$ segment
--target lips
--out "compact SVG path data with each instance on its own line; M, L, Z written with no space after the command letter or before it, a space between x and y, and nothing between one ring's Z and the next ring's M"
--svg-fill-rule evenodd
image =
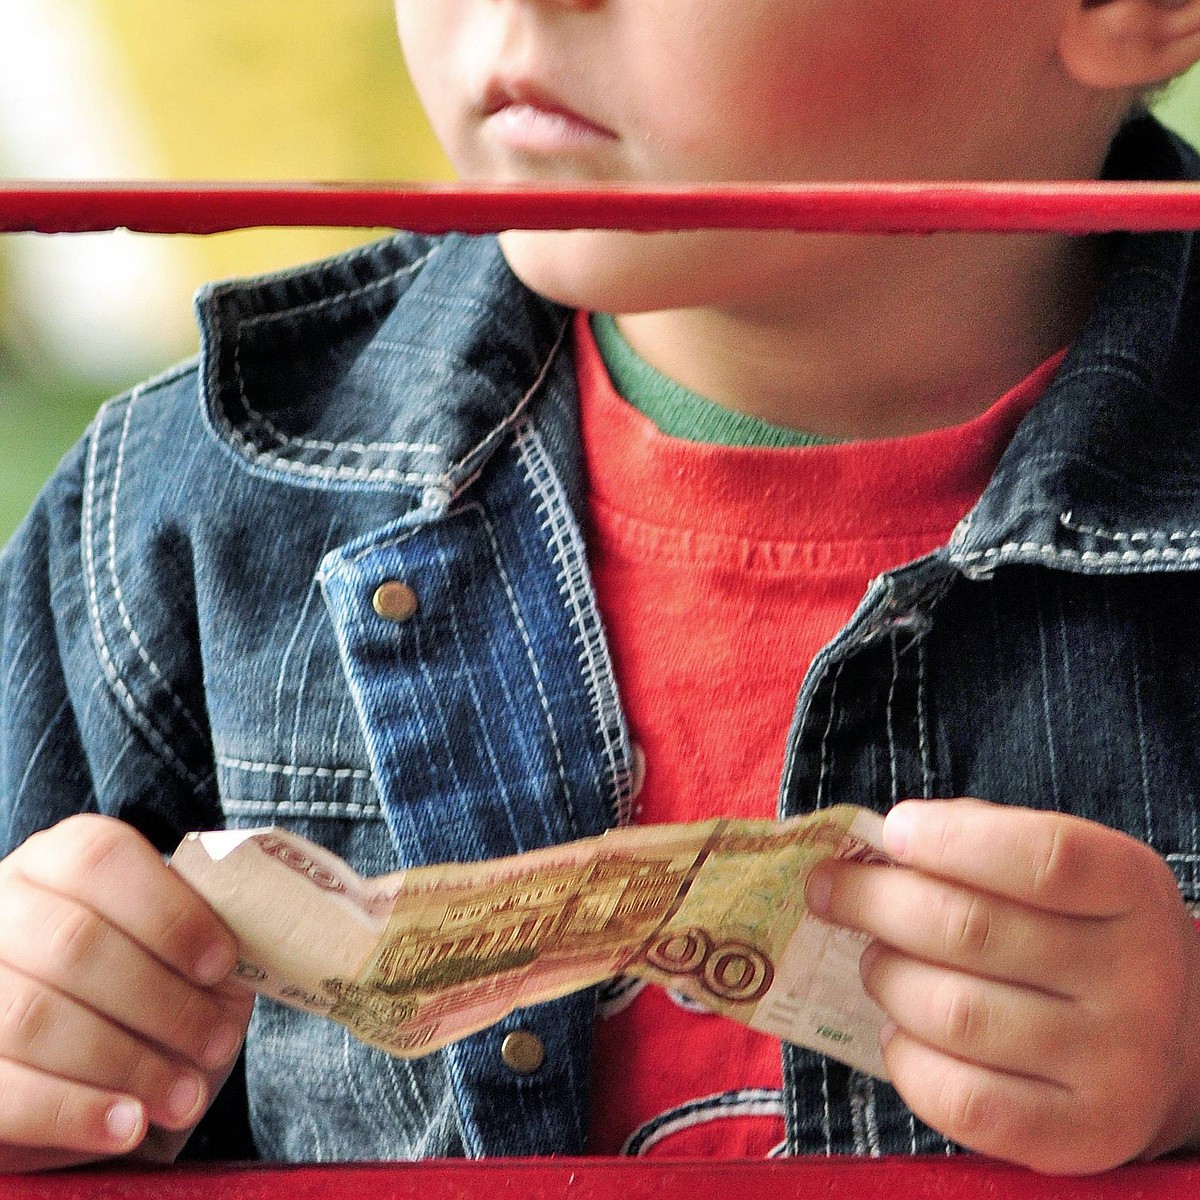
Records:
M552 153L615 139L615 132L592 119L548 91L528 81L497 79L489 83L479 108L482 116L495 137L510 150L529 153Z

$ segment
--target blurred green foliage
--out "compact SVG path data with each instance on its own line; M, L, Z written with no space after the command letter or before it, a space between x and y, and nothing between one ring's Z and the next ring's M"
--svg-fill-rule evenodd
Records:
M63 454L74 443L102 401L117 388L41 374L35 378L14 368L12 363L0 357L0 542L5 541L24 515L41 486Z

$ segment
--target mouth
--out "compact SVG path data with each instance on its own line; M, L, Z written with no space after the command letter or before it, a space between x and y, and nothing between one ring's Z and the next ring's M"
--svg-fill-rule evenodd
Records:
M491 82L485 92L480 111L487 129L500 146L514 154L537 156L569 153L618 139L614 131L585 115L550 93L526 81L496 79Z

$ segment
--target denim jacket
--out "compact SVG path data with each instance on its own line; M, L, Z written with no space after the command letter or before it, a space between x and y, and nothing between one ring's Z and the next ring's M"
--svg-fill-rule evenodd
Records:
M72 813L93 809L129 820L165 851L193 828L280 823L320 842L368 875L416 864L507 855L603 831L628 815L632 751L589 575L569 313L531 294L512 277L493 239L397 237L312 267L200 294L200 358L111 401L61 466L0 561L0 851ZM902 797L974 796L1077 813L1128 830L1167 857L1187 901L1200 900L1200 276L1190 233L1113 238L1109 279L1051 388L1021 426L980 501L943 549L875 579L850 622L812 663L794 711L778 802L781 815L848 801L884 810ZM244 1054L243 1105L221 1103L197 1141L218 1157L254 1150L272 1160L567 1154L585 1150L593 993L532 1007L428 1058L402 1062L358 1044L340 1026L267 1002L258 1003ZM793 1153L943 1151L947 1143L913 1118L893 1090L807 1050L783 1047L788 1146ZM1145 120L1123 137L1112 169L1132 177L1200 178L1198 158ZM498 1048L518 1028L542 1039L546 1060L532 1075L511 1071ZM372 607L379 584L395 579L414 589L418 613L398 624Z

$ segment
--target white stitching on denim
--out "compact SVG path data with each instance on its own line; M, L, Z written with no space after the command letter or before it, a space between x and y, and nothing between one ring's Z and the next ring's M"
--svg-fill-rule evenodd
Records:
M798 1127L798 1108L796 1088L788 1085L788 1059L786 1042L781 1048L781 1057L784 1081L783 1096L785 1111L785 1148L784 1153L790 1154L792 1150L793 1133Z
M829 1086L829 1059L823 1056L821 1060L822 1074L822 1081L821 1088L823 1104L823 1116L822 1121L826 1155L831 1157L833 1153L832 1138L832 1110Z
M838 662L833 677L829 699L829 711L825 729L822 735L820 755L820 765L817 792L817 808L826 806L825 786L829 768L828 743L831 735L837 709L836 700L838 685L844 665L844 660Z
M864 1114L864 1098L860 1089L857 1085L860 1075L856 1072L852 1072L849 1081L848 1096L853 1153L861 1158L869 1153Z
M244 453L245 457L255 465L262 465L302 477L336 481L372 483L383 482L418 485L441 484L448 487L449 476L444 473L408 472L387 468L357 468L345 466L333 467L304 463L265 452L251 441L222 414L221 423L231 442Z
M559 778L565 797L569 797L571 791L567 776L565 760L559 736L530 635L519 606L508 572L504 565L495 531L487 515L479 505L473 505L478 511L492 548L493 557L507 598L522 641L534 680L536 689L548 726Z
M191 356L147 379L140 385L138 390L145 395L176 382L188 374L197 373L198 369L198 355Z
M323 296L319 299L254 315L243 320L238 324L266 324L286 318L318 312L334 307L351 298L360 297L372 292L381 290L403 275L411 274L422 268L442 247L437 243L420 257L399 267L388 274L356 286Z
M932 759L932 750L929 733L929 719L927 699L928 683L928 665L925 638L917 641L918 665L918 694L917 698L918 712L919 749L922 768L922 796L927 799L933 797L935 775Z
M899 794L898 763L895 724L895 701L900 672L899 665L898 636L894 633L890 637L892 674L888 692L886 714L886 725L891 783L890 788L890 798L893 806L898 802Z
M324 452L340 451L362 455L370 453L407 453L432 455L440 453L444 449L441 445L430 443L378 442L380 443L336 442L324 440L291 438L284 434L267 418L246 406L254 424L279 443Z
M880 1157L881 1145L878 1132L874 1078L856 1070L851 1072L849 1083L849 1097L854 1153L860 1156Z
M546 517L540 528L549 534L548 549L560 569L559 592L568 602L571 623L576 629L580 661L594 719L602 741L612 794L612 807L618 826L630 823L632 808L632 772L626 738L621 735L624 725L614 671L604 635L601 619L588 578L586 556L574 519L540 437L529 421L517 430L516 446L527 481L533 489L539 510Z
M376 452L440 453L442 448L438 444L391 442L367 443L337 443L293 437L282 432L269 419L250 404L244 384L241 362L243 335L247 328L318 312L342 303L347 299L385 288L404 275L416 274L437 251L436 245L424 255L387 275L356 288L347 290L318 300L245 318L237 323L234 354L234 374L238 383L239 395L248 418L281 446L292 446L310 450L350 452L360 454Z
M348 778L368 780L372 777L371 771L365 769L324 767L245 760L222 755L217 757L218 765L231 769L251 773L274 774L304 778L339 779Z
M557 351L561 346L567 328L564 324L557 341L534 383L517 404L509 418L489 433L473 450L469 452L444 475L423 477L420 481L439 485L452 496L451 475L463 465L491 440L514 425L533 396L543 384ZM392 539L363 547L347 560L351 565L381 550L389 549L401 545L416 533L417 529L407 528ZM462 483L461 492L473 479L478 477L478 473Z
M881 1143L878 1127L876 1080L872 1077L867 1075L866 1080L867 1104L865 1112L869 1154L873 1157L880 1157L882 1153Z
M373 543L359 550L345 560L348 565L357 565L360 561L381 551L397 548L412 538L419 530L410 527L394 537L378 543Z
M152 658L134 627L126 604L116 568L117 547L116 530L118 503L123 474L126 447L134 407L141 392L136 388L130 395L118 445L109 510L108 539L108 574L122 625L135 651L153 677L165 691L174 706L194 732L203 740L206 734L187 706L171 686L157 664Z
M298 267L290 266L248 277L238 278L207 285L201 297L213 301L222 300L231 295L237 297L249 289L257 289L291 282L298 278L305 280L313 274L313 264L304 264ZM339 254L330 262L317 264L317 274L325 274L329 266L342 267L366 258L374 258L378 256L380 244L377 240L357 245ZM343 297L355 294L359 288L354 287L335 294ZM394 242L404 238L402 233L399 238L386 239Z
M223 811L229 816L250 817L332 818L337 819L375 819L381 816L381 806L376 803L325 801L280 801L245 799L240 800L226 798L222 800Z
M198 777L182 760L148 719L120 675L108 645L101 619L94 542L96 535L95 509L99 444L106 414L117 405L111 402L101 408L94 425L88 456L83 504L83 527L82 532L85 581L87 590L89 619L95 644L105 677L129 718L167 765L195 789L203 786L211 776Z
M508 432L545 381L570 326L570 321L564 321L546 360L533 384L521 398L507 418L491 430L446 471L437 473L378 468L332 467L300 462L267 452L253 443L221 410L216 413L219 423L231 443L252 463L302 477L336 481L371 483L381 482L439 487L451 495L455 493L454 476L466 463ZM239 366L235 357L235 374L243 404L248 406ZM469 479L462 482L463 488L469 483Z
M1120 543L1132 543L1154 541L1192 541L1200 539L1200 530L1163 530L1145 529L1126 532L1115 531L1098 525L1089 525L1076 522L1072 512L1068 511L1061 514L1059 520L1064 527L1082 534Z
M951 562L962 565L984 561L993 562L1014 554L1035 554L1049 561L1057 559L1091 565L1118 564L1135 564L1143 562L1193 562L1200 559L1200 547L1191 547L1181 550L1170 547L1155 547L1140 551L1131 550L1098 552L1063 549L1053 545L1030 542L1010 542L993 548L952 555Z

